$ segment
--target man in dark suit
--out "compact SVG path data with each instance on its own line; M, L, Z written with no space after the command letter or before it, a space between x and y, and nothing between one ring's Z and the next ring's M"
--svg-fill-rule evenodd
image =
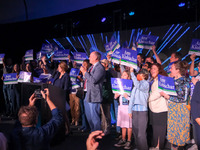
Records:
M99 130L101 129L100 112L100 105L103 99L102 96L102 87L105 75L105 71L104 67L100 64L101 55L99 52L95 51L91 53L89 58L90 62L92 65L89 69L88 73L85 67L84 69L83 65L80 69L81 73L82 72L86 79L87 85L87 91L86 96L84 101L86 117L87 117L89 125L90 125L91 131Z

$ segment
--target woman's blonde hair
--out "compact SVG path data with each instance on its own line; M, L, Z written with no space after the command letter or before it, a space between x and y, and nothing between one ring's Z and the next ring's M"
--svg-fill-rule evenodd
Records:
M59 63L61 69L65 71L66 73L68 69L68 66L66 62L62 61Z

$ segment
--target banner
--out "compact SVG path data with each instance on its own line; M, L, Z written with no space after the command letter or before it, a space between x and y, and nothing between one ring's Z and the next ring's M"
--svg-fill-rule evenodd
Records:
M121 65L124 65L130 67L134 67L132 68L137 69L137 51L135 51L130 49L122 48L121 51Z
M111 56L111 62L118 64L120 63L121 55L121 49L118 49L114 51L114 52Z
M17 84L18 83L17 74L18 73L11 73L7 74L3 74L3 75L4 81L3 79L4 84Z
M129 95L130 96L132 89L133 84L132 80L126 79L115 78L111 78L111 84L113 93L120 93L118 94L123 95L125 93Z
M80 86L77 81L77 76L79 75L80 69L76 68L71 68L70 73L70 79L72 83L72 89L76 89L76 88L80 87Z
M169 95L177 96L177 94L175 88L174 80L173 78L160 75L158 75L158 88L160 92L162 91Z
M3 64L3 59L5 55L6 54L0 54L0 64Z
M52 53L54 50L54 48L52 44L46 43L48 44L42 44L42 46L41 51L48 54Z
M88 58L86 53L80 52L74 52L74 61L78 63L78 64L82 64L84 62L82 61Z
M32 49L27 51L26 52L24 56L25 61L32 60L33 60L33 50Z
M152 46L155 45L156 42L158 38L158 36L146 35L141 35L138 40L138 47L137 48L152 49Z
M197 55L195 56L200 56L200 39L192 39L191 47L190 48L189 53L190 55L195 53Z
M30 82L31 74L33 73L30 72L20 71L19 78L18 77L18 82Z
M67 49L65 50L58 50L54 52L54 55L53 60L68 60L69 50Z

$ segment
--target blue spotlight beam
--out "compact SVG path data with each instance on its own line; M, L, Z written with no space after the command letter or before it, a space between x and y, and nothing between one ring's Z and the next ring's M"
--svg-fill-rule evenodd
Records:
M51 43L47 40L44 40L49 44Z
M182 58L182 60L186 59L187 56L188 58L189 54L188 54L186 55Z
M165 44L160 50L157 54L159 54L164 48L174 37L182 28L182 25L174 34Z
M174 26L174 23L167 32L162 39L163 40L171 30Z
M198 57L197 59L196 57L195 62L200 59ZM193 62L191 61L187 64L191 64Z
M70 37L66 37L66 38L71 45L74 49L77 53L78 52L76 48L74 46L69 38ZM73 54L73 53L72 52L72 54Z
M194 32L198 29L200 28L200 25L196 27L193 31Z
M103 41L103 33L101 33L102 43Z
M120 31L118 31L118 42L120 45Z
M99 48L97 47L95 39L93 34L92 33L92 38L96 48L97 49Z
M89 37L89 33L87 36L89 41L91 45L91 47L94 47L93 43L90 36Z
M162 47L167 41L177 28L178 28L179 24L177 24L177 25L172 31L161 45L157 50L157 54L159 51Z
M88 55L88 54L84 46L79 37L78 38L78 39L84 50L87 55Z
M80 36L87 50L87 46L84 39L82 35Z
M54 38L53 41L55 41L58 46L64 49L65 49L61 43L57 40Z
M135 31L135 29L132 29L132 30L129 42L129 47L130 47L133 35Z
M107 44L108 42L107 35L106 37L105 35L106 41Z
M177 39L169 48L170 48L183 36L190 28L189 26Z

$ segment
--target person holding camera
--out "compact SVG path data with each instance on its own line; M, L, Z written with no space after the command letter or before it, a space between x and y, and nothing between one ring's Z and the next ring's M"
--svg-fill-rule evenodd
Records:
M29 99L29 105L27 106L22 106L19 111L18 114L20 124L18 123L17 127L15 127L14 131L11 136L11 149L19 150L23 149L36 150L34 149L41 150L46 150L50 149L50 144L51 140L53 137L57 132L63 121L63 117L61 112L54 104L51 100L49 95L49 91L50 90L46 89L43 91L41 91L42 96L46 101L51 111L52 115L52 116L51 120L44 125L40 127L36 127L37 122L38 114L37 108L34 105L37 98L35 93L33 93Z

